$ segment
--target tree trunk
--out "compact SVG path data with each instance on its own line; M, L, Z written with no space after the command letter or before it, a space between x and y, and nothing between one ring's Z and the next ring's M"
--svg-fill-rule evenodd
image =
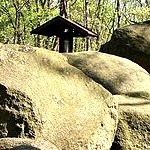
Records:
M20 13L21 9L20 11L19 1L15 0L13 0L13 4L15 9L16 14L15 15L15 22L14 26L15 24L14 33L14 44L21 44L21 36L20 27L21 15L21 11Z
M116 3L117 7L116 5L117 18L117 28L121 27L120 26L120 21L121 17L120 12L120 0L116 0Z
M60 0L60 5L59 6L60 12L60 16L65 16L63 17L67 18L67 1L65 0Z
M145 2L148 8L149 7L150 7L149 1L147 0L145 0Z
M43 10L46 3L46 0L40 0L40 1L42 8Z
M40 47L40 35L37 35L35 41L35 46ZM36 11L38 14L39 10L39 0L35 0L36 7ZM40 26L40 23L38 19L38 22L37 27Z
M85 0L84 5L85 15L84 16L84 20L85 24L84 22L86 28L88 28L88 17L89 13L88 8L88 2L89 4L88 0ZM90 47L90 41L89 37L87 37L85 43L86 41L86 46L85 44L86 48L85 46L86 51L88 51Z

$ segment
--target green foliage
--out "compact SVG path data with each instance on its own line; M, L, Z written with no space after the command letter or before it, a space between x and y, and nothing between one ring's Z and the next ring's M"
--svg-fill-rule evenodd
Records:
M37 46L43 46L52 49L53 45L54 37L50 38L44 37L42 36L38 37L34 35L30 35L30 31L50 19L59 14L59 1L48 0L42 1L44 0L1 0L0 7L0 42L5 42L23 44L27 44ZM93 39L92 37L90 40L90 44L91 50L95 50L99 49L99 46L109 40L114 29L118 27L118 26L122 26L127 25L134 22L140 22L148 20L150 17L150 0L145 1L129 0L120 0L120 5L117 11L117 5L116 0L103 0L99 1L88 1L88 28L91 29L98 34L98 38ZM69 19L71 19L85 26L85 6L83 0L78 0L70 1L72 0L67 0L68 8L67 10ZM77 51L83 51L85 48L85 39L80 38L78 39L74 39L74 49ZM48 45L44 44L48 41ZM118 21L118 17L121 19Z

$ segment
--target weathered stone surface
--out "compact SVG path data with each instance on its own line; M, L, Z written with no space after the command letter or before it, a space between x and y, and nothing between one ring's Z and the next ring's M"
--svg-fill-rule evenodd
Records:
M150 99L146 99L124 96L115 96L116 99L119 103L119 120L118 127L116 135L115 140L111 149L112 150L149 150L150 148Z
M0 150L58 150L53 144L43 140L42 141L40 140L36 140L24 138L0 138Z
M38 128L39 124L41 124L36 118L33 108L32 100L27 96L20 91L10 89L5 87L4 85L0 84L0 126L0 138L9 137L26 137L33 138L35 135L34 129L32 128Z
M113 94L114 99L119 103L119 121L116 135L115 140L111 149L112 150L146 150L150 149L150 91L150 75L143 68L127 59L122 58L112 55L102 53L94 52L83 52L81 53L69 54L65 54L70 64L78 68L84 72L88 76L98 83L102 85Z
M0 44L0 85L0 112L4 115L0 115L0 123L3 129L0 130L1 134L1 137L25 137L37 139L43 139L54 144L59 149L68 150L81 149L100 149L105 150L110 149L113 140L117 125L117 104L114 102L111 94L99 84L95 82L78 69L68 64L67 58L61 54L43 49L34 48L16 45L6 45Z
M127 58L135 62L144 68L149 72L150 72L150 32L150 22L146 22L144 23L136 24L123 27L115 30L112 36L110 41L105 44L101 46L100 51L103 52Z
M150 149L150 113L150 99L148 95L150 94L149 91L145 92L144 93L145 89L140 86L138 91L136 92L131 92L127 94L129 96L118 96L119 106L119 120L117 132L115 139L115 141L111 149L114 150L118 149L121 150L146 150ZM150 21L146 23L138 24L128 26L118 29L115 30L110 41L102 46L100 50L100 51L111 54L127 58L135 62L140 65L144 68L150 73ZM140 83L144 86L149 88L150 90L150 81L148 80L143 76L143 80L147 81L142 83ZM133 77L133 73L131 71L131 77ZM137 77L138 78L139 74L138 72ZM138 86L135 81L136 86L139 87ZM147 75L148 79L150 76ZM136 81L139 83L140 80Z
M143 69L143 68L127 59L103 53L97 52L84 52L80 53L66 54L69 63L74 66L81 70L88 76L98 83L102 85L109 91L113 94L117 94L122 95L122 94L131 96L135 97L136 96L148 98L150 97L150 76L148 72Z
M39 138L42 141L47 141L50 146L55 149L62 149L66 150L83 149L102 149L121 150L129 150L127 149L142 150L149 149L150 122L150 74L138 65L126 59L112 55L96 52L85 52L69 54L64 54L64 55L49 51L25 46L11 45L6 45L0 44L1 51L0 52L0 133L0 146L4 146L6 141L8 148L12 146L19 148L27 148L44 149L36 145L41 142L36 142ZM117 121L117 111L115 102L119 102L119 121L114 143L112 147L111 146L115 133ZM27 142L26 137L35 139L35 146L30 144L34 142ZM22 145L25 143L20 143L20 140L25 142L26 145ZM22 137L20 138L9 138L7 137Z

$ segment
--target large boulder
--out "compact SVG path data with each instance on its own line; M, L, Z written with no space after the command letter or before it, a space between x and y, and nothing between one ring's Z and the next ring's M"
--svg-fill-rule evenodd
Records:
M58 149L69 150L79 149L81 150L90 149L88 150L96 149L109 150L114 139L115 133L117 126L118 115L117 112L117 105L114 101L111 93L86 75L80 70L69 64L67 58L61 54L43 49L34 48L29 46L7 45L0 44L0 137L3 138L13 137L19 138L42 139L54 144ZM0 143L0 145L4 143Z
M142 97L150 98L150 76L148 72L138 65L127 59L116 56L103 53L95 52L82 52L78 53L66 54L64 55L68 58L68 62L79 69L96 82L102 85L106 89L114 95L116 94L119 95L125 95L134 96L139 95Z
M133 97L117 95L115 97L116 100L119 104L119 119L118 126L114 142L112 146L111 150L149 150L150 148L150 99L141 98L137 96L138 97Z
M150 76L148 72L138 65L127 59L107 54L95 52L81 52L83 53L66 54L64 55L68 58L68 62L72 65L83 71L84 73L98 83L104 86L108 90L112 93L115 100L119 105L119 119L116 136L115 135L115 140L111 149L112 150L146 150L150 149L150 91Z
M144 68L150 73L150 34L150 21L147 21L147 22L136 24L131 25L116 29L113 34L110 41L101 46L100 51L101 52L103 52L127 58L135 62Z
M25 138L0 138L0 150L58 150L55 146L54 144L47 142L49 141L41 140L36 140Z

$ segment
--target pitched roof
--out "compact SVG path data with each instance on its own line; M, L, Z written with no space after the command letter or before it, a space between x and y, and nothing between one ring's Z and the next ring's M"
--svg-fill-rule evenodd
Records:
M97 37L97 34L93 32L81 25L75 22L68 19L64 18L60 16L58 16L45 23L35 29L34 28L31 32L31 34L37 34L46 36L50 36L48 37L55 35L58 37L62 36L65 32L66 31L71 31L72 36L75 37L85 37L90 36Z

